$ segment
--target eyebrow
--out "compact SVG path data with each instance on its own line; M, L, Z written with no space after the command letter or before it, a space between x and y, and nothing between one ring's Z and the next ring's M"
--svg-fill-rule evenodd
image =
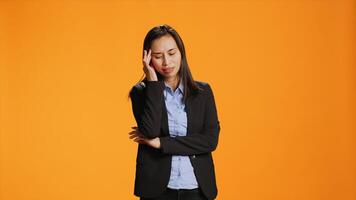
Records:
M152 50L152 54L161 54L163 52L153 52ZM173 50L177 48L171 48L173 49L169 49L168 52L172 51Z

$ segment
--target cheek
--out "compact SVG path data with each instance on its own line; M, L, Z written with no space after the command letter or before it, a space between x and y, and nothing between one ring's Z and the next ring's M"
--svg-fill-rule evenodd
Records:
M178 66L179 68L181 63L181 58L182 57L178 56L174 59L175 61L175 62Z
M162 63L158 60L152 59L152 67L153 67L157 70L160 68L161 64Z
M181 60L181 54L176 54L178 55L174 56L174 58L176 62L180 62Z

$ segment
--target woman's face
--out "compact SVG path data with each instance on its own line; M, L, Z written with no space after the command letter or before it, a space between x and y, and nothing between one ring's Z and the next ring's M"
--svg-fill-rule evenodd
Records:
M151 59L153 67L166 79L171 78L176 78L177 75L180 68L181 62L181 54L176 43L174 39L171 35L165 35L153 41L151 47Z

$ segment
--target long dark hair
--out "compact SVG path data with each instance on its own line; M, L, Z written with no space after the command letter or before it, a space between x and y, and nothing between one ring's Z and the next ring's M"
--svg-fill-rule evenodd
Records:
M154 40L163 37L161 36L171 35L174 39L176 43L181 54L181 65L179 70L178 75L180 79L183 83L184 89L183 101L186 102L186 99L190 96L195 94L200 90L202 90L195 82L191 73L189 67L187 60L185 49L183 41L175 29L170 26L166 24L164 24L152 28L146 35L145 40L144 38L143 50L149 51ZM157 77L159 81L163 80L163 76L161 74L157 73ZM145 73L137 83L141 82L142 81L146 81Z

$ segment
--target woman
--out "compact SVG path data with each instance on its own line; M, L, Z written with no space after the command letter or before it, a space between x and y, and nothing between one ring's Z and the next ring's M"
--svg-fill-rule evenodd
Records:
M213 93L208 83L198 81L194 81L188 66L184 44L178 33L171 27L167 25L162 25L153 28L148 32L144 40L143 67L145 74L145 79L134 86L130 92L133 113L137 124L129 134L131 139L139 143L136 162L136 173L134 194L144 200L193 200L214 199L217 195L217 190L215 178L214 165L211 153L217 147L220 128Z

